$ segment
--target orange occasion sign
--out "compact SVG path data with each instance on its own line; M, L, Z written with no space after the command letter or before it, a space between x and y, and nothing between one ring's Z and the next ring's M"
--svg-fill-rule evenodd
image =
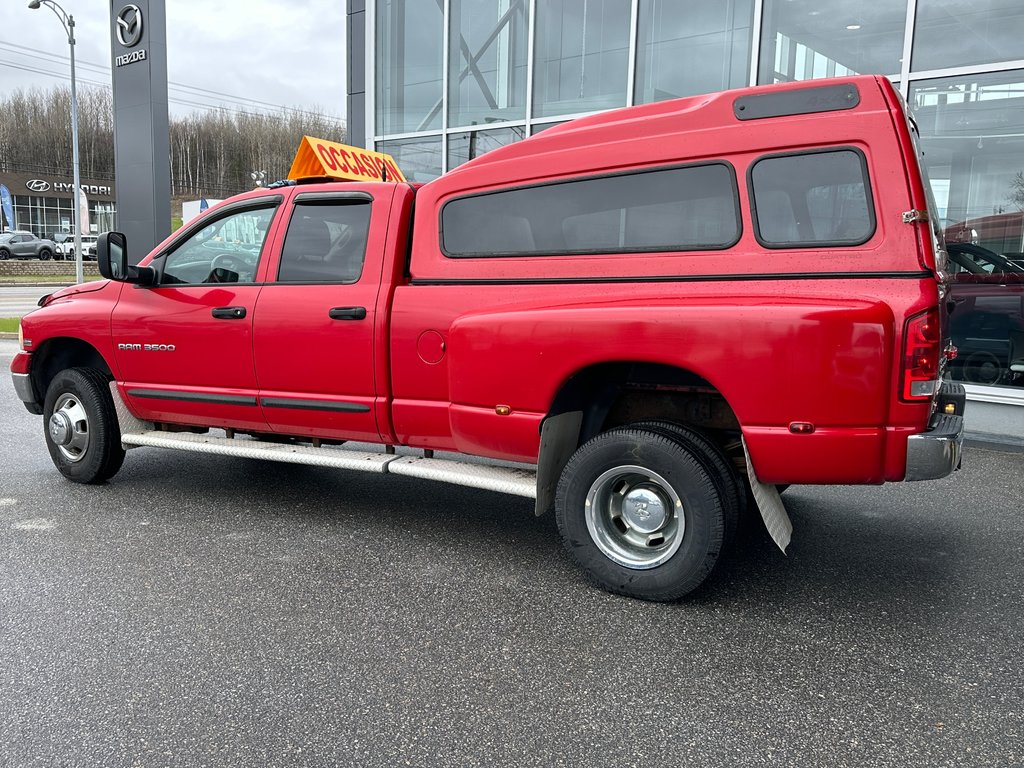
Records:
M340 179L364 181L375 181L404 182L406 179L390 155L310 137L304 136L288 175L288 179L295 179L325 176Z

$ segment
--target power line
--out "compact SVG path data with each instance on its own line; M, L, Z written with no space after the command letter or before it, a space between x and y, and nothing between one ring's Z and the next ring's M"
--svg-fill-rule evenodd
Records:
M275 116L267 111L257 112L223 104L213 104L173 97L169 95L168 102L197 108L204 111L213 112L222 110L237 114L259 117ZM47 76L63 80L68 76L64 73L58 73L40 69L36 67L28 67L12 62L0 60L0 66ZM305 110L293 109L281 106L280 111L285 114L292 113L305 115L311 118L321 119L339 125L344 123L344 119ZM78 82L97 87L109 91L112 87L108 84L79 77L75 77Z
M193 91L197 94L184 94L196 98L206 98L202 94L209 94L245 106L249 105L270 108L276 111L290 111L336 122L342 122L341 118L306 110L235 95L224 92L176 82L168 81L169 89L181 91ZM17 49L7 51L17 55L39 60L49 63L70 63L70 57L54 53L49 53L8 41L0 40L0 48ZM108 67L76 58L76 68L83 67L94 70L93 74L109 75L112 70ZM181 103L187 106L197 106L209 108L214 105L198 104L194 102L187 102L168 98L175 103ZM54 76L64 76L48 71L38 70L39 74ZM11 63L5 63L15 68L24 69ZM92 84L102 85L93 81L82 81Z

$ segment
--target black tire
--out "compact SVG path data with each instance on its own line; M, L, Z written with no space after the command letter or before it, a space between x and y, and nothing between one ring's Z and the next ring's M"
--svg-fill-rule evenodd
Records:
M40 260L47 261L51 259L53 254L51 250L47 248L40 249L39 256Z
M50 383L44 402L43 422L47 448L56 467L67 478L75 482L88 484L101 483L112 477L120 469L125 455L115 410L106 376L93 368L71 368L59 372Z
M10 258L10 251L6 249L0 249L0 260L6 260Z
M555 508L556 521L564 545L592 582L611 592L650 601L675 601L696 589L709 577L726 545L726 530L735 524L736 509L724 501L717 472L706 470L709 461L694 445L685 445L658 425L654 428L618 428L593 438L577 450L563 470L557 489Z
M731 545L735 538L738 523L747 513L747 494L743 482L723 450L709 439L697 431L672 422L642 422L629 425L633 428L657 431L678 442L693 454L715 480L726 509L732 510L732 514L726 514L724 521L726 526L725 539L726 546Z

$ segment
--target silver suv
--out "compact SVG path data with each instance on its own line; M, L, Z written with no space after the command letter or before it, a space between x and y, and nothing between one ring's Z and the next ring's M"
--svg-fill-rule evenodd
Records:
M0 234L0 260L5 260L10 258L27 259L37 258L45 261L52 258L56 250L56 244L51 240L38 238L30 232L17 231Z

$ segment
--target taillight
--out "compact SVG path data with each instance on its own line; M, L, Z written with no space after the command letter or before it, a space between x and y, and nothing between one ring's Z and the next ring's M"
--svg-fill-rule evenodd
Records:
M903 382L903 400L929 400L937 390L940 366L941 350L941 328L938 308L933 308L909 318L906 324L904 338Z

